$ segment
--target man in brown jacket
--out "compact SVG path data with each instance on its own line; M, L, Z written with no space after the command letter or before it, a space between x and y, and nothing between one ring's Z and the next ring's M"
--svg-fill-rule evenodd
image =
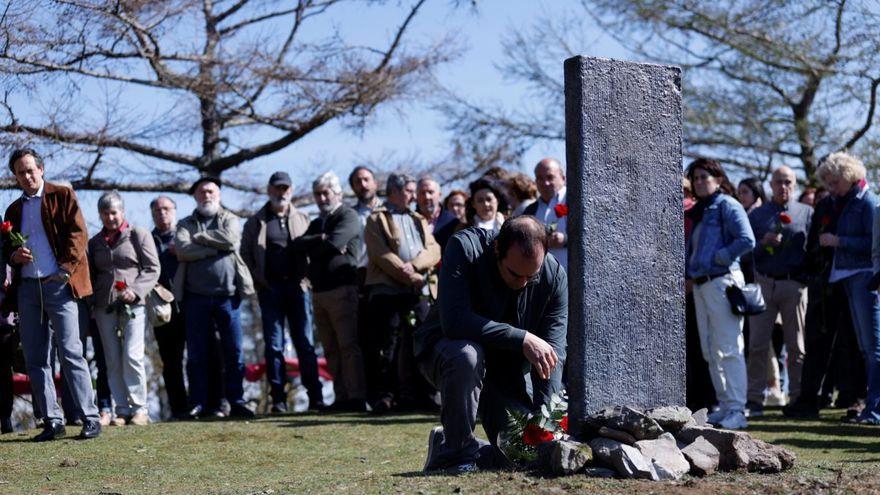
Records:
M302 380L309 397L309 409L319 410L324 408L322 386L319 380L317 359L312 340L311 324L308 309L312 301L304 279L307 263L305 257L294 252L293 240L304 234L310 223L309 217L291 204L292 181L286 172L275 172L270 178L267 190L269 201L245 223L241 244L240 253L252 276L260 305L265 347L265 356L273 413L287 413L287 399L284 389L286 374L284 350L284 328L286 319L292 341L295 348Z
M430 300L436 293L436 284L432 282L432 270L440 259L440 249L429 229L427 220L410 208L416 197L416 181L411 175L391 174L386 185L387 201L382 207L375 209L367 222L364 235L369 259L365 283L369 291L370 334L364 337L368 385L375 413L386 412L396 405L399 409L421 409L432 405L429 400L429 387L419 373L413 357L412 333L414 329L427 315Z
M18 149L10 155L9 166L24 194L7 208L5 219L11 223L13 233L20 233L26 241L23 246L14 246L9 234L4 236L3 261L14 267L7 300L17 305L20 321L20 334L34 400L44 422L44 431L35 437L35 441L52 440L65 434L62 411L57 401L50 360L52 333L48 328L51 321L63 372L83 425L81 438L94 438L100 434L99 418L87 364L84 358L79 332L79 311L77 299L91 295L92 289L86 253L88 237L84 220L73 190L43 181L44 165L41 156L32 149Z

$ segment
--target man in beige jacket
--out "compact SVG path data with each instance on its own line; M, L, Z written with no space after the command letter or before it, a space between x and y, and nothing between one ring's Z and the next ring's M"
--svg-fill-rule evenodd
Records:
M409 208L416 198L416 181L411 175L391 174L386 185L387 201L382 207L375 209L367 222L364 238L367 245L368 261L365 283L369 291L370 335L363 335L368 386L375 413L386 412L395 406L399 409L423 409L431 406L429 385L420 376L413 357L412 333L414 329L427 314L430 299L436 294L436 284L432 282L432 271L440 259L440 248L431 233L426 218Z
M291 204L292 181L286 172L276 172L270 177L267 189L269 201L245 223L241 245L241 255L253 278L260 305L265 347L265 356L273 413L287 413L287 399L284 389L287 380L284 351L284 328L286 320L298 360L302 382L308 392L310 409L319 410L324 408L322 388L318 375L317 357L313 346L311 324L308 309L311 303L310 293L304 279L307 265L305 257L297 254L293 248L293 240L304 234L309 224L309 217Z

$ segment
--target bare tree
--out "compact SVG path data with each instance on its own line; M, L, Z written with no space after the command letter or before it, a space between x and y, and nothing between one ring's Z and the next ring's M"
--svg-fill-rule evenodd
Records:
M327 18L344 6L383 4L379 1L309 0L9 0L0 18L0 73L5 91L0 115L0 147L34 143L70 158L72 164L61 174L77 188L181 192L196 175L220 176L227 185L251 191L246 173L231 173L236 167L281 150L334 119L349 127L362 127L379 106L418 95L436 67L454 56L450 39L437 40L429 46L418 47L404 40L426 0L415 0L402 17L392 22L393 31L385 47L368 47L348 42Z
M811 179L822 156L836 150L854 150L871 165L878 166L877 95L880 80L880 13L876 1L812 0L766 2L757 0L703 2L696 0L583 0L582 7L599 25L637 58L684 67L685 153L689 157L712 156L744 171L765 175L772 166L785 163L801 170ZM572 33L583 35L583 26L562 25L542 18L529 33L513 35L507 42L508 61L500 67L506 76L526 83L544 104L543 111L535 112L453 101L451 127L459 136L477 129L526 149L540 140L563 140L561 62L564 57L587 51L587 46L572 37Z

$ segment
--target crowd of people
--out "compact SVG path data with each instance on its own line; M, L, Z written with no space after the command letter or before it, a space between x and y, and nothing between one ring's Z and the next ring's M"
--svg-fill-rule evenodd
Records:
M203 176L189 188L197 208L178 222L174 199L161 195L152 201L153 232L127 223L124 199L116 192L105 192L96 204L103 228L90 238L74 191L45 180L43 160L34 149L19 149L10 156L9 167L22 191L3 217L3 323L0 327L0 428L11 432L12 371L20 341L36 416L44 428L34 440L51 440L65 434L65 425L82 424L81 437L96 438L104 426L148 425L145 341L149 324L157 340L170 419L255 416L245 399L242 300L252 296L258 302L271 413L287 413L289 392L284 340L292 341L309 410L323 412L440 411L443 427L431 431L427 469L450 466L473 470L486 444L473 436L478 411L494 443L510 408L535 409L563 388L567 307L566 180L563 165L550 157L538 162L533 178L494 167L463 190L443 194L437 180L392 172L385 181L383 200L373 170L356 166L347 179L355 200L346 205L341 178L328 171L310 184L318 214L312 218L292 203L293 183L284 171L270 175L266 203L243 223L221 204L222 182ZM837 152L824 159L816 174L824 187L800 192L795 172L784 166L773 171L767 198L761 180L749 177L734 188L718 161L699 159L689 165L684 181L685 201L688 407L711 407L710 422L730 429L744 428L769 405L784 405L785 416L812 417L831 404L847 408L847 421L880 425L880 226L877 199L867 186L865 165L851 155ZM757 284L767 309L745 317L730 304L729 288ZM334 403L324 403L313 327L333 379ZM166 319L156 319L156 298L173 301ZM95 387L85 351L90 337L97 367ZM56 399L54 363L61 371L61 402Z
M825 157L815 174L824 187L805 189L797 196L797 175L785 165L774 170L770 179L771 197L766 197L761 180L747 177L734 188L718 161L699 159L689 165L684 182L687 292L688 405L693 408L717 406L708 421L732 429L746 428L750 417L762 416L766 405L782 406L785 417L818 417L821 408L833 405L848 409L843 421L871 425L880 424L880 276L880 215L877 197L869 190L864 163L850 154L839 152ZM731 286L743 287L746 283L758 285L766 309L747 316L732 307L728 293Z
M33 399L34 414L43 429L34 440L50 440L66 434L65 425L82 424L82 438L98 437L103 426L148 425L145 337L150 324L158 345L168 409L162 416L180 420L222 416L249 418L255 414L244 398L243 382L245 369L241 300L256 295L261 320L271 414L288 412L285 326L296 353L301 382L307 393L309 411L373 412L439 410L438 384L421 370L413 336L437 302L442 250L456 232L474 226L494 237L510 217L529 213L553 229L547 244L565 266L565 215L555 206L565 204L565 168L554 158L543 159L535 168L535 179L496 168L470 184L469 191L453 190L444 197L437 180L394 172L387 177L383 202L373 170L356 166L347 179L356 200L346 206L341 181L333 172L324 173L311 184L318 215L314 219L292 204L293 184L288 174L278 171L269 178L266 203L240 227L239 217L221 206L222 183L214 177L202 176L189 189L197 208L178 222L175 200L159 195L150 204L154 225L152 232L127 222L124 199L116 191L102 194L96 205L103 228L90 238L73 189L46 180L43 159L37 151L26 148L13 151L8 164L22 191L3 216L3 259L7 265L2 306L9 318L0 329L0 424L4 433L12 430L12 373L19 341ZM314 326L333 381L335 402L325 404L312 331ZM160 290L173 295L170 317L158 324L150 317L151 301ZM85 350L91 337L97 376L94 388ZM61 402L56 399L54 364L60 364Z

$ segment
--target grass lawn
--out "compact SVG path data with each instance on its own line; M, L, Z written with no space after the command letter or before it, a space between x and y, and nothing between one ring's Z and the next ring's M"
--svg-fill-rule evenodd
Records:
M28 441L37 431L0 436L0 493L100 493L141 494L145 493L232 494L329 493L552 493L577 492L600 493L769 493L880 492L880 428L844 425L834 421L843 411L829 411L817 421L790 421L771 411L768 417L753 421L749 431L762 439L794 450L799 458L795 469L782 475L722 474L704 480L688 478L678 483L654 483L618 480L597 480L579 476L546 479L525 473L488 472L459 477L421 475L428 432L438 419L420 414L377 418L360 415L291 415L266 417L250 422L218 421L155 424L147 427L108 427L97 441L63 440L40 444Z

